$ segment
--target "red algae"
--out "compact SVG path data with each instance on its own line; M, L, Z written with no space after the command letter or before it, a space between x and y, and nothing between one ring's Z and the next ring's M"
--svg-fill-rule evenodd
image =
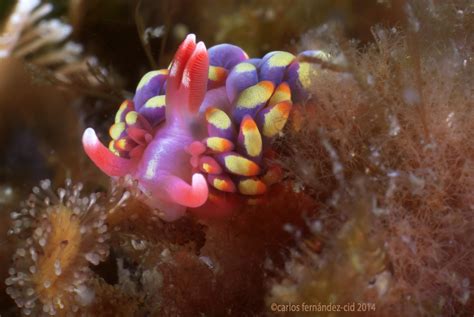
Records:
M468 32L468 20L472 22L472 10L450 4L433 5L426 1L427 9L409 2L406 6L406 27L389 29L378 27L373 28L375 43L362 48L346 40L337 32L327 32L322 38L330 38L335 52L344 61L340 73L321 67L313 73L314 100L308 103L302 130L289 136L287 145L291 154L284 161L287 169L314 196L327 202L318 217L309 222L314 238L323 241L323 250L309 251L302 241L288 260L280 278L270 283L267 306L270 311L272 303L299 303L344 304L348 302L371 303L377 309L365 312L374 316L414 315L419 316L470 314L473 310L471 284L474 277L472 267L474 244L472 206L473 173L472 164L473 143L467 131L473 130L472 110L472 73L470 41L465 37ZM312 46L319 41L310 36L321 35L317 32L306 38L304 45ZM443 29L448 24L456 27ZM286 315L299 315L296 311ZM338 315L326 311L326 315Z

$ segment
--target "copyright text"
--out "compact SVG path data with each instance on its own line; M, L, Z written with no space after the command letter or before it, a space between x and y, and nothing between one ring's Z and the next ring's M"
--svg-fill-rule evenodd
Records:
M279 303L271 303L270 308L272 312L337 312L372 312L376 311L376 307L375 303L364 303L352 302L344 304L335 304L331 303L327 304L317 303L307 303L304 302L300 303L287 303L283 304Z

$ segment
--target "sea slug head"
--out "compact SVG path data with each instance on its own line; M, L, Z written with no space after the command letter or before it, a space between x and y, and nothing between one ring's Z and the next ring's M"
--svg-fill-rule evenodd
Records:
M113 177L132 175L147 198L147 203L152 207L158 208L164 220L174 220L183 215L188 207L198 207L204 204L209 196L207 182L203 175L194 171L189 161L191 157L199 155L204 146L190 146L196 139L201 137L195 126L198 122L199 110L206 93L209 69L209 57L204 42L195 43L195 36L191 33L181 44L174 58L169 71L165 70L153 71L145 75L140 82L133 100L126 100L121 106L109 131L112 140L107 148L100 142L93 128L88 128L83 134L83 146L90 159L106 174Z

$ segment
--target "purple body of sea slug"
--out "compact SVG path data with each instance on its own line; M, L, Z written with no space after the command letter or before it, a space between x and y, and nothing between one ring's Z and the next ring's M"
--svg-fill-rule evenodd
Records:
M300 62L290 53L278 51L269 53L261 59L249 59L246 53L237 46L226 44L217 45L207 50L203 42L195 43L195 36L190 34L180 46L169 70L157 70L145 74L138 85L134 98L123 102L118 111L109 132L112 139L107 149L99 140L91 127L84 132L83 143L86 153L103 172L110 176L121 176L130 175L136 180L149 205L160 210L164 219L170 221L181 217L188 207L193 208L201 206L208 200L209 190L234 193L251 196L264 194L275 179L276 170L266 164L265 158L271 153L271 142L285 126L293 104L292 96L303 96L310 66Z

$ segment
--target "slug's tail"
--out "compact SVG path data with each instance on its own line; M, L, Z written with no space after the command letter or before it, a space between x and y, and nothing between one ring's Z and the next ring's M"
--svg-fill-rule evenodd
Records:
M195 34L189 34L180 46L175 56L170 70L166 93L166 102L167 120L171 121L178 118L182 118L198 112L206 93L209 68L209 59L207 50L203 42L195 43Z

